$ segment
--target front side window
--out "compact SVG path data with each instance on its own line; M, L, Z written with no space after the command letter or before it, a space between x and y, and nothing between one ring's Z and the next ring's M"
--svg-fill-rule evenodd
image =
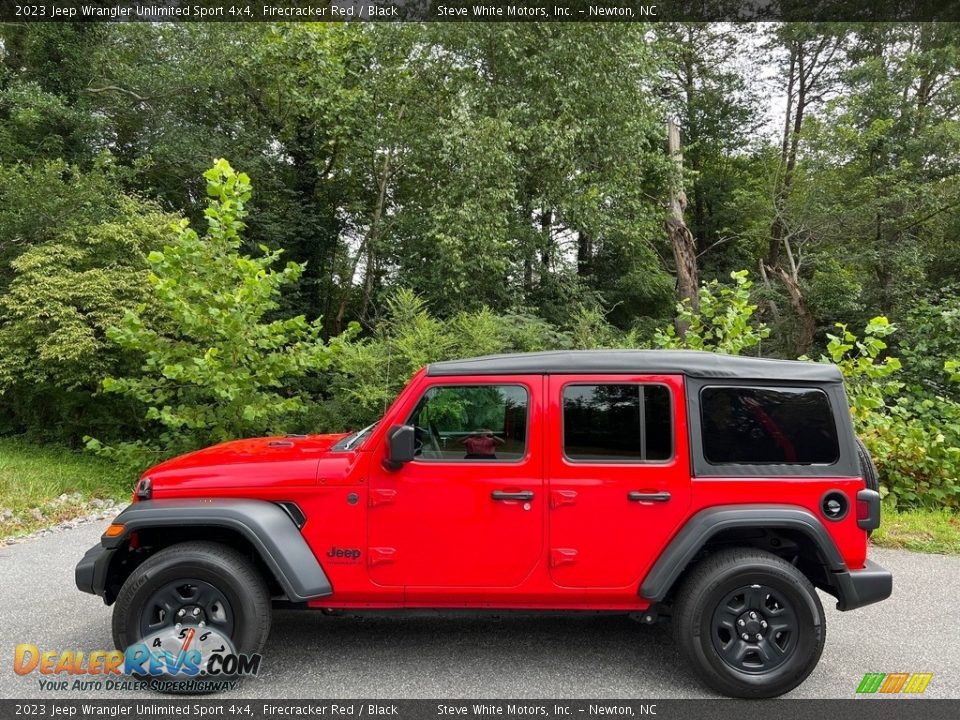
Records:
M834 418L827 395L822 390L805 388L757 388L732 387L705 387L700 394L704 458L712 464L833 464L839 459L839 446Z
M650 462L669 460L672 456L672 415L669 388L662 385L646 384L590 384L586 385L569 385L563 388L563 433L564 453L570 460Z
M408 422L415 427L417 460L468 461L518 461L524 457L526 450L528 407L529 403L527 390L521 385L474 385L470 386L438 386L429 389L419 401Z

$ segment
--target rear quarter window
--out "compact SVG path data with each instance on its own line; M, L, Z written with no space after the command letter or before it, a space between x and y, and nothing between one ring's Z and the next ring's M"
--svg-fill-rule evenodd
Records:
M700 407L704 457L710 464L770 464L831 465L839 460L839 445L834 417L828 396L821 389L782 387L778 388L727 386L703 388L700 392Z

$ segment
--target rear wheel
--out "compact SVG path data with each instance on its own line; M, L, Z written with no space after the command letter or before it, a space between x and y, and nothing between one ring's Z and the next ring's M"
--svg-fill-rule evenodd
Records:
M825 640L825 620L822 606L813 586L795 567L773 554L753 549L735 548L716 553L694 567L678 592L674 616L675 637L682 653L709 686L725 695L747 698L774 697L792 690L810 674L819 660Z
M858 437L856 441L859 464L862 476L868 489L879 492L879 486L878 473L875 465L864 443Z
M865 482L866 488L879 493L879 477L878 472L870 454L864 443L858 438L856 438L857 451L859 464L861 475ZM873 530L871 529L866 532L868 536L872 535Z

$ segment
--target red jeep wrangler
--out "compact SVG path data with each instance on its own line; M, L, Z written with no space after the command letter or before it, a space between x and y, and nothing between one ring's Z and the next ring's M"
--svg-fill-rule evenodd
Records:
M77 586L114 604L113 641L122 649L163 628L207 624L232 640L238 652L259 652L268 637L272 602L311 608L360 610L399 608L606 611L639 614L647 623L670 616L680 648L706 683L721 693L742 697L772 697L797 687L815 667L825 642L824 612L815 587L835 596L839 610L854 609L890 596L892 575L866 558L868 533L880 523L875 470L852 429L841 375L833 365L666 351L583 351L494 356L433 364L417 373L380 422L353 434L274 437L233 441L164 462L141 476L133 500L76 567Z

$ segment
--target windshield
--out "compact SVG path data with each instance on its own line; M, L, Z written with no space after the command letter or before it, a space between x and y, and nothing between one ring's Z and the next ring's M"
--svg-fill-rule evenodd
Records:
M335 451L347 451L352 450L366 439L379 422L377 421L360 430L349 435L338 442L332 449Z

